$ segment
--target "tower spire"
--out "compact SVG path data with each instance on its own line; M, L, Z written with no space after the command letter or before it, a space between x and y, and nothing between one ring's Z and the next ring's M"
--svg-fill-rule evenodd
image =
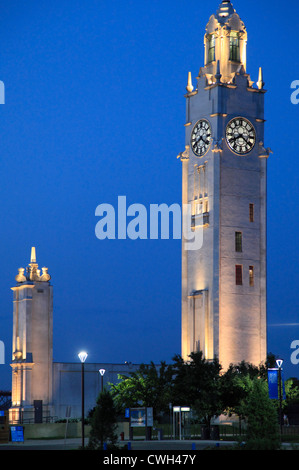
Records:
M263 74L262 67L260 67L259 70L259 76L258 80L257 85L260 90L263 89L263 88L265 84L263 80Z
M36 251L35 247L32 247L31 250L31 258L30 262L32 263L36 263Z
M186 89L189 93L193 93L192 92L194 88L192 84L192 79L191 72L189 72L188 75L188 81Z

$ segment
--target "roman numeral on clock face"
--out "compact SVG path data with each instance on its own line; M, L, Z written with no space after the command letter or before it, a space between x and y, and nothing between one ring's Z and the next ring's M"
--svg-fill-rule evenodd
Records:
M197 122L194 127L191 136L191 145L193 153L198 157L202 157L207 153L209 149L211 144L212 134L210 123L206 119L202 119Z
M256 135L254 127L250 121L244 118L233 118L228 124L226 128L226 140L229 147L233 152L239 155L243 155L247 154L254 148L256 140Z

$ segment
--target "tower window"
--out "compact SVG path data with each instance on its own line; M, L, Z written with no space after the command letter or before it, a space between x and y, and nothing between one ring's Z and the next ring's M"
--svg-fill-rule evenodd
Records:
M238 62L240 62L240 40L237 32L231 32L230 37L230 60Z
M254 285L254 266L249 266L249 283L250 287L253 287Z
M238 252L242 252L242 232L235 232L235 251Z
M243 269L242 265L236 265L235 269L236 281L236 285L243 285Z
M252 224L254 221L254 204L249 204L249 219Z
M215 35L213 34L208 37L208 63L215 61Z

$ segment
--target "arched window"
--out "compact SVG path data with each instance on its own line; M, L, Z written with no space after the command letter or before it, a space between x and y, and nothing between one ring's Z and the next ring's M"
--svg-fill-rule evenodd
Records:
M208 37L208 64L214 61L215 61L215 36L216 35L212 34Z
M240 41L239 36L237 32L231 32L230 37L230 60L238 62L240 62Z

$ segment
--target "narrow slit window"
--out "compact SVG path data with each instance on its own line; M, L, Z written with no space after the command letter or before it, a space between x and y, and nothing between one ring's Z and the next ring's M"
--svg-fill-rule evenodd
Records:
M213 34L209 36L208 41L208 64L214 61L215 61L215 35Z
M249 219L252 224L254 221L254 204L249 204Z
M235 232L235 251L238 252L242 252L242 232Z
M254 285L254 266L249 266L249 283L250 287L253 287Z
M236 281L236 285L243 285L243 269L242 265L236 265L235 269Z
M231 32L230 39L230 60L237 62L240 62L240 40L237 32Z

